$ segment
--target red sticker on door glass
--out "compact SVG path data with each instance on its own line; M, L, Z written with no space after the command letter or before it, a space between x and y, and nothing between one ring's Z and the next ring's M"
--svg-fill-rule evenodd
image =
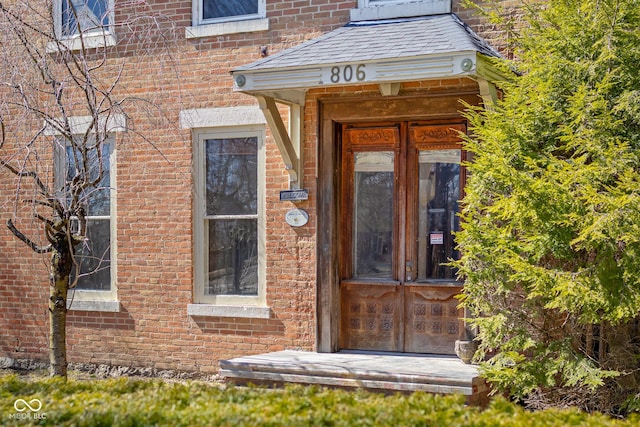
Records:
M433 245L442 245L444 242L444 234L440 232L436 232L434 233L430 233L430 244Z

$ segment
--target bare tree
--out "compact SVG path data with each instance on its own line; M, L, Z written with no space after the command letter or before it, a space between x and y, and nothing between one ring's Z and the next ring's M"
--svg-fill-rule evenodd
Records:
M109 265L109 241L101 245L97 238L107 225L112 187L110 180L110 154L116 142L113 132L125 129L139 141L152 142L132 126L135 114L149 113L145 118L162 119L162 113L157 100L131 96L126 87L127 73L140 73L136 61L150 55L171 57L169 46L174 39L172 23L143 1L57 0L10 0L0 2L0 167L13 175L15 206L13 218L20 218L19 213L28 209L36 227L9 218L7 225L13 234L35 252L47 255L50 270L49 315L49 355L51 376L67 376L66 339L67 295L87 277L99 278ZM113 4L118 3L118 12L127 21L115 24ZM107 223L99 223L106 216Z

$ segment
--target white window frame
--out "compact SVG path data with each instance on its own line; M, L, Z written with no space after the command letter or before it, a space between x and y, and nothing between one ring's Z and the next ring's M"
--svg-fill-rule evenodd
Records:
M203 4L203 0L192 0L192 27L186 27L185 34L186 38L194 38L239 33L266 31L269 29L269 22L266 16L266 0L258 0L258 13L249 15L244 15L211 19L202 19Z
M82 49L83 44L86 49L93 49L103 47L114 46L117 42L114 31L114 25L115 15L114 10L115 4L115 0L108 0L109 25L101 28L85 32L81 35L75 34L68 36L63 35L62 30L62 2L65 0L53 0L52 5L52 14L55 34L58 42L49 42L47 45L47 52L56 52L60 50L60 43L67 49L76 51Z
M213 315L227 317L269 317L269 310L266 306L266 249L265 210L266 172L265 125L255 125L193 129L194 169L194 222L193 226L194 246L194 304L189 304L188 311L189 315ZM211 139L238 138L256 137L258 141L257 183L258 187L257 196L258 260L258 291L256 296L238 295L205 295L205 275L208 262L208 234L206 230L206 184L205 141Z
M451 0L358 0L358 7L350 10L350 17L351 21L362 21L408 17L432 15L451 13Z
M112 132L108 138L109 145L110 187L109 197L110 201L109 219L110 221L110 288L108 291L100 290L70 289L67 304L71 310L92 311L101 311L116 312L120 310L119 303L117 299L117 245L116 240L117 232L116 201L117 203L116 190L116 183L117 179L116 174L116 137ZM66 141L61 141L56 147L55 159L56 167L56 180L58 185L62 185L61 179L66 175ZM105 216L96 216L97 219L105 219ZM79 136L83 134L78 133Z

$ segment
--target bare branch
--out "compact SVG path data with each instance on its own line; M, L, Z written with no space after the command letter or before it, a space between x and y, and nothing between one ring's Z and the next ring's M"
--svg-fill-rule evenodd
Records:
M6 139L5 138L5 126L4 122L0 117L0 150L3 147Z
M26 244L34 251L41 254L50 252L54 249L51 244L44 247L38 245L28 238L21 232L16 228L11 219L7 220L7 226L15 236Z
M46 224L52 227L54 226L54 222L49 219L44 217L41 215L36 213L35 215L34 213L34 217Z
M50 208L54 207L51 201L46 201L34 199L23 199L22 201L25 203L29 204L38 205Z
M8 163L4 161L0 161L0 166L3 166L15 175L19 177L31 177L39 188L42 194L44 195L48 194L48 189L39 177L37 173L38 172L30 171L19 170L12 166Z

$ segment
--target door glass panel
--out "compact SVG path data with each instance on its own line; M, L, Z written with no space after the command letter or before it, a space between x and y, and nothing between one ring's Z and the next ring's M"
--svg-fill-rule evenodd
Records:
M419 151L418 222L418 280L437 279L455 279L456 270L443 264L452 259L458 259L459 253L455 250L454 233L459 228L458 205L460 194L460 161L461 151L456 149L447 149Z
M357 278L392 278L393 242L394 152L361 152L355 153L354 160L353 257L353 276Z

